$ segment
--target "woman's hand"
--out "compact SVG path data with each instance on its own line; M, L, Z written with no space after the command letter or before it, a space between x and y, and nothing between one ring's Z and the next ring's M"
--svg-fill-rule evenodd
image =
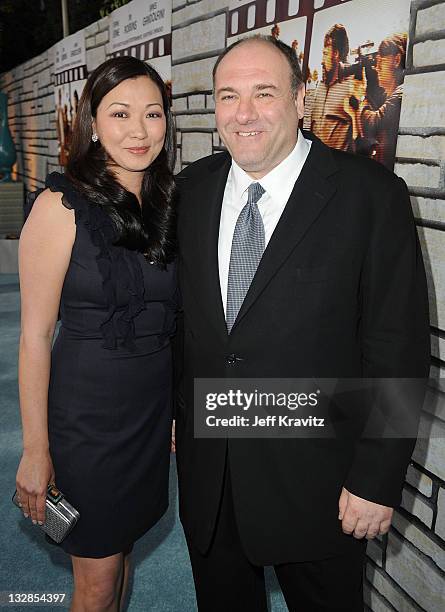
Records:
M42 525L45 520L45 505L46 501L47 487L50 482L54 482L55 476L52 461L48 451L28 451L24 450L17 473L16 480L16 486L18 494L20 506L26 519L29 515L33 523Z

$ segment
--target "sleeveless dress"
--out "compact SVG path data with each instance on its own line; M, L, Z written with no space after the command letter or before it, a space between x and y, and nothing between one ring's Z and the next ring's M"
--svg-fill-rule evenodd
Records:
M85 199L64 174L52 173L47 177L46 185L52 192L62 192L63 204L75 212L76 234L70 262L63 285L60 304L60 328L52 350L48 405L48 422L50 453L54 464L56 485L80 514L79 521L60 546L71 555L99 558L130 550L134 542L159 520L168 507L168 482L172 411L172 371L170 337L175 332L176 276L174 263L164 269L150 264L142 254L114 245L114 225L105 210Z

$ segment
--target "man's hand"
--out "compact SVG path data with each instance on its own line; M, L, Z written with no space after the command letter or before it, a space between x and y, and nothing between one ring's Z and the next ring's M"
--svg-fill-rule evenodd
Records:
M374 539L378 534L382 535L388 532L390 527L393 512L393 508L387 507L364 499L354 495L343 487L339 502L339 518L342 522L342 528L344 533L351 534L356 538L360 539L364 537L367 539Z

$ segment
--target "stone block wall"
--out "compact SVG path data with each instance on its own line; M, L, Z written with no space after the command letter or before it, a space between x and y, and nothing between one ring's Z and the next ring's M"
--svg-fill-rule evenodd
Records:
M56 127L54 83L54 47L42 54L7 72L0 75L0 90L8 94L8 113L10 130L16 146L18 160L15 167L14 178L24 183L27 191L43 186L47 173L60 169L58 162L58 145ZM104 18L85 29L85 36L87 68L90 72L106 59L106 46L109 40L108 19Z
M177 170L181 169L188 164L200 158L222 150L221 142L215 128L214 113L214 103L212 91L212 70L217 57L226 45L226 25L228 9L228 2L224 0L203 0L196 2L187 2L183 0L173 0L172 27L172 62L173 108L176 118L178 145Z
M54 94L54 51L50 49L44 53L11 70L0 77L0 89L9 94L8 114L10 130L16 146L17 154L16 171L13 177L23 182L28 189L33 189L40 185L45 176L57 163L57 155L58 147L57 142Z
M88 74L99 65L105 61L107 52L108 52L107 43L109 43L109 19L106 17L96 22L85 28L85 37L86 59Z
M397 147L395 172L407 182L427 271L430 308L432 363L431 373L432 381L428 390L420 427L420 435L407 476L401 507L396 511L390 534L369 548L366 572L366 602L372 611L395 610L400 611L423 610L435 612L445 609L445 550L445 462L444 458L445 416L444 376L445 370L445 115L443 103L445 92L445 2L437 0L417 0L411 4L410 39Z
M445 609L444 579L445 571L445 471L444 450L445 426L445 204L445 0L413 0L411 6L410 35L404 96L401 113L395 172L407 181L427 270L431 314L432 382L428 391L421 422L420 435L407 475L402 504L395 514L393 525L389 535L369 543L365 577L366 610L407 612L414 611L440 612ZM173 108L177 123L178 145L177 171L198 158L224 150L215 128L211 72L219 52L226 46L228 0L173 0L172 27L172 62ZM58 168L53 89L53 59L51 50L0 76L0 88L9 93L10 126L18 151L17 176L30 190L41 184L47 172ZM85 29L88 71L105 59L109 37L106 18Z

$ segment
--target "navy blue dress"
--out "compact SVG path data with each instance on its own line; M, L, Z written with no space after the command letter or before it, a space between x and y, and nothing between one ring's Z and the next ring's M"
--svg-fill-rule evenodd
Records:
M174 265L170 263L166 269L150 264L142 254L114 245L114 227L106 211L85 199L64 175L53 173L47 177L46 187L63 194L63 204L75 212L76 236L61 295L60 310L61 326L52 351L48 406L48 421L50 452L54 464L56 484L80 513L79 522L61 545L65 551L76 556L98 558L129 550L134 542L158 521L168 506L168 480L172 411L172 370L170 340L175 325L176 275Z

